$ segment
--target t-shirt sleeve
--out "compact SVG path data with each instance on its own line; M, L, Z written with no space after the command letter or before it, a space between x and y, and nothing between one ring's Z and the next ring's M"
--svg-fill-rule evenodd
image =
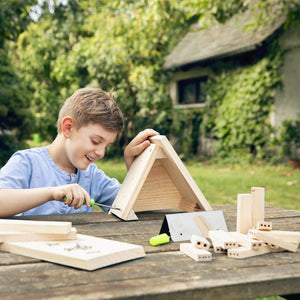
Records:
M9 160L6 165L1 168L0 173L0 188L5 189L25 189L29 187L29 180L31 172L31 166L26 156L19 152L16 152Z

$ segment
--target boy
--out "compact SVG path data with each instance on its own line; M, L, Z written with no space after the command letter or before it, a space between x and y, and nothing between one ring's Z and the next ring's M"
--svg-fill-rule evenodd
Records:
M107 93L100 89L92 88L84 88L78 90L66 100L60 111L57 123L58 133L54 141L46 147L36 148L19 151L14 154L0 172L0 217L9 217L17 214L24 215L36 215L62 213L90 212L94 209L90 205L90 198L94 199L96 203L102 203L108 205L112 204L120 188L120 184L117 180L107 177L93 162L104 157L106 148L113 143L118 133L122 132L123 124L123 115L113 98L112 93ZM146 129L138 134L125 148L124 156L127 169L128 171L135 157L150 145L148 138L159 134L151 129ZM82 205L85 200L87 205Z

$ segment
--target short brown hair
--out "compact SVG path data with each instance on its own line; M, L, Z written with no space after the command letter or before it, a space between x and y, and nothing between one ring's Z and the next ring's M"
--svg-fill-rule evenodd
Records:
M106 92L98 88L91 88L87 87L75 91L73 95L68 98L60 110L57 122L57 127L58 133L61 133L61 124L63 117L69 116L73 118L74 123L74 127L78 129L91 123L98 123L108 130L120 133L123 129L124 123L123 115L120 109L117 105L115 101L111 90L110 92Z

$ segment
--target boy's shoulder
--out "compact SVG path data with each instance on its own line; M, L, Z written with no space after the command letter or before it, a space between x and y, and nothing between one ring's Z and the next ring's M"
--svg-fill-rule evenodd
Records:
M27 156L33 156L43 154L47 152L47 150L46 146L41 146L43 147L28 148L30 149L18 150L18 151L14 153L14 155Z

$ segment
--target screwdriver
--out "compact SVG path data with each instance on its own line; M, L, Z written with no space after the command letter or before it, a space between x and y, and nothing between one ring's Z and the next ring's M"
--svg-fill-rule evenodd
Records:
M117 210L122 210L119 208L103 204L97 203L93 200L95 199L91 199L91 204L90 204L92 208L94 205L101 207L104 207ZM66 196L65 197L64 195L63 200L66 201ZM86 200L84 200L83 204L86 205Z

